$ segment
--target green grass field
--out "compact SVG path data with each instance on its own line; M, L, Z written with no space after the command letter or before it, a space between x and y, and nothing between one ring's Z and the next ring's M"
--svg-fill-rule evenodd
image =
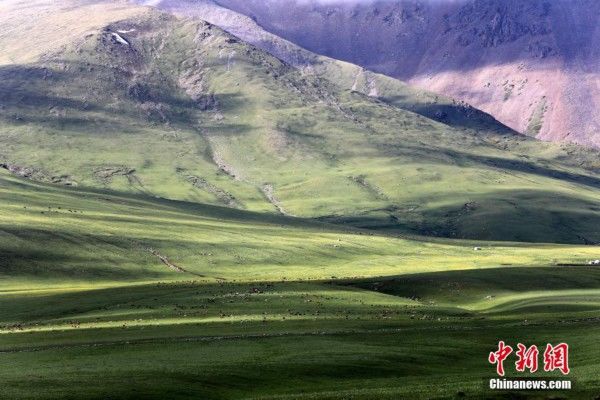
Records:
M348 64L320 58L312 71L296 69L213 26L194 20L177 18L122 2L0 0L0 73L0 399L376 399L600 399L600 268L585 264L600 257L600 183L598 151L569 145L544 143L516 134L479 111ZM573 390L558 392L493 392L486 388L496 369L486 360L499 342L537 344L568 342ZM556 374L540 372L535 377L560 377ZM378 96L368 95L376 82Z
M0 178L0 263L2 270L0 293L0 381L3 399L125 399L129 398L286 399L509 398L518 394L489 392L484 385L496 372L486 359L500 339L536 344L563 341L570 343L573 390L566 393L533 393L527 398L592 398L600 393L600 352L596 349L600 314L600 267L559 267L558 263L582 263L597 255L597 247L464 241L418 237L402 238L299 219L107 192L62 188L21 180L3 173ZM184 271L173 270L150 252L150 248Z

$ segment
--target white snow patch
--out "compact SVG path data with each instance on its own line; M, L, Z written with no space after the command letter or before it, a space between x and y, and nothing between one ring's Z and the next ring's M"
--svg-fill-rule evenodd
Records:
M115 39L118 43L129 46L129 42L127 41L121 36L117 33L113 33L115 32L111 33L111 34Z

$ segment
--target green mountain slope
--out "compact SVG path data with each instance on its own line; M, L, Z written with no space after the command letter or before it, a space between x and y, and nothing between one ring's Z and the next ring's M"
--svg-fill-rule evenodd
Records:
M93 30L39 62L0 66L0 163L13 172L42 181L110 189L249 210L323 219L366 227L449 237L546 242L592 243L600 240L596 227L600 219L597 152L542 143L499 129L466 129L457 122L442 123L407 110L410 99L395 99L393 85L387 102L352 90L343 90L341 82L353 75L342 71L307 74L209 24L139 8L137 16L106 24L102 30Z
M244 41L264 50L270 54L307 74L326 80L343 90L351 90L376 98L400 108L431 118L455 127L482 130L496 130L505 134L510 130L487 114L462 102L422 90L412 88L403 82L381 74L374 73L356 65L313 53L262 28L253 18L220 5L213 1L171 1L167 0L155 1L137 0L136 3L150 5L184 18L196 18L210 23L219 27Z

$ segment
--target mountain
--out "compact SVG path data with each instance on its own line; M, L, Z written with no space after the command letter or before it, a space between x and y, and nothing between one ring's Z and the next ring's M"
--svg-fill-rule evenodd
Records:
M600 218L600 152L573 144L547 143L516 133L487 114L451 98L418 89L353 64L318 55L265 31L248 17L211 3L171 3L162 10L117 0L0 0L0 319L0 398L15 400L110 399L303 400L489 399L596 398L600 390L599 314L600 308L600 270L597 266ZM561 382L574 383L571 391L494 391L481 383L496 377L496 366L487 362L499 339L545 348L546 344L569 344L571 372ZM524 376L515 370L514 355L505 363L507 380ZM536 376L560 376L558 371Z
M588 146L600 146L600 19L595 0L451 0L445 1L409 0L375 1L313 1L214 0L219 5L248 16L266 30L316 53L360 65L368 69L401 79L413 85L460 99L492 115L501 122L518 131L544 140L576 142Z
M66 29L76 40L57 34L38 61L13 63L0 67L0 149L0 165L16 174L41 181L146 194L150 196L212 204L253 211L276 213L407 233L463 238L580 243L599 242L597 227L600 211L595 205L600 192L597 152L578 147L547 144L517 134L465 106L445 123L411 111L408 102L418 109L427 106L436 114L446 108L451 115L458 108L449 100L412 90L389 78L379 77L378 91L397 93L399 104L359 91L358 87L369 88L372 74L350 64L327 64L317 74L289 64L209 23L121 3L112 4L115 14L102 14L103 20L75 21L100 3L91 2L80 8L64 3L46 3L55 19L63 13L74 21ZM2 39L17 55L28 51L27 30L19 30L19 17L29 19L27 13L9 13L2 14L15 28L3 31ZM351 80L357 90L346 88Z
M324 79L344 90L350 90L364 94L400 108L417 113L448 125L479 130L495 130L501 132L510 132L508 128L489 115L463 102L434 93L414 88L401 81L363 68L357 65L316 54L265 30L249 17L217 4L211 0L190 1L154 0L138 0L139 4L152 6L179 16L183 18L192 17L206 21L223 29L228 32L284 61L305 73Z

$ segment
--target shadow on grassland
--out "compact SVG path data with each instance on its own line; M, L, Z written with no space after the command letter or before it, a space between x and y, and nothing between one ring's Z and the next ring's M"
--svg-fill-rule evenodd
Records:
M461 303L489 298L498 293L504 293L523 294L529 292L546 292L572 290L588 290L595 289L600 291L600 267L589 266L573 267L506 267L424 273L391 277L382 277L360 280L342 281L336 284L364 289L401 297L416 299L423 301L433 300L454 303Z
M331 223L346 224L383 233L406 233L443 238L538 243L584 244L591 245L600 243L600 205L595 202L574 196L541 190L507 190L494 192L483 195L469 195L470 202L464 201L440 207L429 208L426 204L409 211L400 206L391 206L384 209L371 210L359 215L325 217L321 219Z

